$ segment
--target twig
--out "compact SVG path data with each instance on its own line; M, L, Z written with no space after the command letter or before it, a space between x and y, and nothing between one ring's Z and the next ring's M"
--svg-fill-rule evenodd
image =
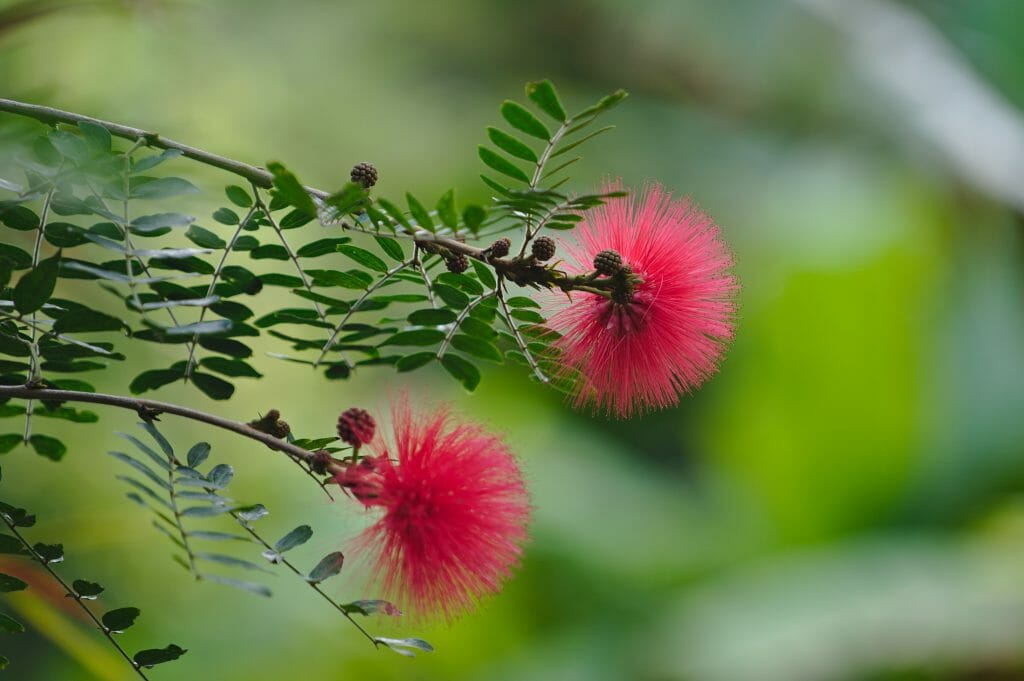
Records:
M305 583L336 609L358 629L376 648L380 646L375 637L368 632L339 604L321 589L319 585L306 579L305 575L281 554L277 561L287 567ZM269 551L274 551L273 546L260 536L250 524L243 519L234 511L230 511L231 516L235 518L244 529L260 544Z
M459 327L472 310L486 299L495 295L497 290L479 296L471 302L461 311L452 324L452 326L446 334L440 346L436 355L437 359L442 359Z
M412 260L415 267L423 279L427 292L427 296L432 308L438 308L434 293L432 283L427 272L423 265L421 257L421 248L417 243L414 247L414 252Z
M94 118L45 106L31 104L0 98L0 110L33 118L42 122L51 124L58 123L75 124L87 122L104 127L114 136L135 141L142 138L147 146L163 149L180 151L187 158L236 174L265 189L273 186L273 175L265 169L221 156L165 138L157 133ZM321 190L307 187L308 193L322 199L327 198L329 194Z
M508 307L501 289L501 281L496 291L498 299L504 319L512 332L517 344L533 370L536 377L543 383L548 383L549 379L540 368L521 335Z
M21 534L14 523L4 513L0 513L1 517L11 533L19 540L34 560L41 564L53 579L59 583L69 597L73 599L101 632L128 663L140 678L149 681L140 667L121 646L113 636L111 630L102 623L78 595L50 565Z
M355 312L357 312L361 304L376 290L389 280L400 271L413 264L413 259L400 263L387 271L382 278L373 283L350 307L346 314L335 327L317 359L314 363L314 368L320 365L326 355L330 350L345 325Z
M209 298L214 292L218 280L221 274L227 259L244 227L259 208L255 203L239 223L229 242L225 246L224 252L212 276L205 298ZM186 381L191 375L195 365L195 351L199 338L199 334L194 334L190 342L185 372ZM200 311L198 323L203 322L208 306L204 305Z
M0 386L0 399L5 398L33 399L60 402L78 402L109 405L137 412L145 420L152 420L162 414L169 414L208 424L243 436L262 443L295 459L309 463L315 460L314 453L281 439L255 429L248 425L188 407L165 402L100 393L22 386ZM339 472L328 466L328 474Z

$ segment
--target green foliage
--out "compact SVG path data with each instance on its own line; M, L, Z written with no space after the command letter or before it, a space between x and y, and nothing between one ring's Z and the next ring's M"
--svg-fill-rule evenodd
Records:
M396 202L349 181L334 193L310 189L282 162L269 162L266 173L241 173L250 183L226 185L221 202L201 218L189 204L201 189L178 174L186 163L177 150L149 150L159 139L115 140L118 129L93 122L48 128L26 145L20 161L25 181L0 181L0 232L17 233L18 245L0 242L0 384L93 392L93 386L78 375L108 370L142 342L162 347L158 363L125 380L127 391L140 396L180 381L213 401L231 399L240 383L262 379L251 360L268 339L290 351L265 354L316 369L328 380L344 380L356 371L382 366L404 374L433 364L470 392L482 382L481 363L523 363L538 380L558 384L572 379L557 371L558 355L540 305L527 295L562 274L557 264L541 265L523 254L542 229L573 229L585 211L623 194L560 191L577 156L567 154L610 128L588 129L594 119L625 97L618 92L570 116L549 80L527 84L527 105L507 100L501 106L502 128L491 126L477 155L495 176L480 176L496 196L486 206L461 202L455 188L430 197L407 192ZM344 615L399 614L393 604L373 599L340 604L319 587L344 569L345 555L333 550L300 570L291 560L312 539L313 528L303 523L269 543L255 527L268 513L261 504L238 504L227 495L235 470L210 460L210 445L199 442L180 454L142 409L141 434L119 433L130 447L109 453L122 467L128 498L152 514L151 524L170 541L175 561L194 577L267 597L271 591L251 577L285 567ZM0 437L0 454L24 445L53 462L68 454L67 444L37 430L50 419L88 425L99 420L95 413L53 400L29 400L24 404L0 403L0 417L22 422ZM0 534L0 552L34 560L49 570L65 558L62 544L26 543L16 529L36 522L25 510L2 504L0 511L12 534ZM124 605L91 617L109 639L133 625L141 611ZM171 645L140 651L130 658L138 670L179 658L186 650ZM77 578L63 588L87 612L86 601L107 599L104 585ZM404 656L433 649L423 640L366 636ZM486 248L506 232L515 234L522 248L496 261ZM289 442L308 451L338 452L334 438L294 439ZM19 578L0 574L0 592L27 588ZM0 629L19 632L21 625L3 614ZM317 478L302 457L294 458L308 476ZM532 279L509 274L529 270L539 275Z
M66 596L74 601L86 616L117 650L128 660L129 655L114 637L134 625L141 613L140 608L129 606L111 608L98 617L86 602L98 600L106 590L101 584L82 579L75 579L69 584L53 567L65 560L63 544L30 543L21 532L23 528L35 526L36 518L24 509L0 501L0 517L10 534L0 534L0 552L23 557L39 564L45 572L63 591ZM140 650L132 659L144 668L175 660L185 654L186 650L174 644L161 649ZM0 613L0 634L22 633L26 630L24 624L5 613ZM0 592L11 592L25 590L29 585L20 579L0 573ZM4 657L5 662L0 665L0 669L7 665Z

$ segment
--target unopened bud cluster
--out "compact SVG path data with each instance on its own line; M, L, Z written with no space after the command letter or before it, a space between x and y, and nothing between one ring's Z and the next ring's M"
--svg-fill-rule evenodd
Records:
M455 273L461 273L466 271L470 265L468 257L463 254L453 254L446 258L446 266L449 271Z
M507 238L501 238L494 242L487 250L491 257L502 258L509 254L511 246L511 241Z
M531 248L532 255L537 260L543 262L551 259L555 255L556 249L556 244L553 238L545 236L539 236L533 242Z
M362 186L367 189L371 188L377 183L378 177L378 172L374 165L368 162L361 162L353 166L350 175L351 181Z

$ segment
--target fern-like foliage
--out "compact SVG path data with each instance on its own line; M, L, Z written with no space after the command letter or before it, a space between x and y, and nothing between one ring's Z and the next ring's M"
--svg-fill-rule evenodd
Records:
M178 550L172 557L196 579L222 583L267 597L271 595L270 589L259 583L209 571L231 569L253 572L269 572L265 567L243 558L207 548L207 544L250 540L245 535L210 529L197 529L197 524L230 514L240 517L259 513L260 506L239 506L225 494L234 474L233 467L223 463L211 466L204 474L201 470L207 463L211 448L208 443L200 442L191 447L183 459L179 459L170 443L151 422L141 422L139 426L148 433L155 447L131 434L117 433L132 444L141 457L113 450L109 454L130 468L132 474L116 476L131 488L127 495L129 499L151 511L155 517L151 524L167 537Z
M520 104L506 101L500 111L511 132L491 126L478 153L491 172L480 176L496 193L492 206L458 205L454 189L443 193L431 210L410 192L399 202L372 196L372 191L352 182L332 194L310 192L282 163L268 163L272 187L227 185L223 204L205 220L164 207L200 191L185 178L154 173L182 162L176 150L147 151L147 137L122 145L100 124L84 121L73 127L60 126L31 141L16 161L26 179L0 183L14 195L0 203L0 223L17 233L0 246L0 352L0 382L91 390L89 382L63 375L95 372L123 359L124 338L167 346L165 366L146 370L132 379L129 388L136 395L186 380L213 400L231 398L237 381L261 377L251 362L254 341L265 332L291 348L271 356L320 369L328 379L346 378L357 368L383 365L407 372L437 361L470 391L480 382L479 362L521 361L546 381L541 363L554 361L548 347L557 334L546 328L538 304L510 287L549 285L538 263L518 263L518 276L481 254L462 272L443 271L453 254L449 244L489 240L515 230L520 234L519 256L542 230L572 228L586 210L617 195L563 192L569 163L559 162L609 126L590 132L588 126L625 96L618 92L569 117L549 81L529 85L528 97L551 126ZM0 434L0 452L24 440L46 456L59 459L65 448L43 435L33 436L30 423L20 433ZM284 289L296 303L267 310L260 297L267 289ZM31 406L23 413L75 418L75 413ZM302 238L317 221L332 232ZM81 286L57 285L59 280L73 280ZM97 294L111 297L105 306Z
M133 625L142 612L137 607L125 606L106 610L99 615L88 603L99 600L106 590L101 584L83 579L75 579L69 584L67 579L57 572L56 565L65 559L63 544L33 543L24 536L24 529L36 526L36 516L25 509L0 501L0 517L9 533L0 533L0 554L26 558L40 565L44 574L61 588L66 596L72 599L95 627L127 662L139 677L146 679L145 669L181 658L187 651L174 643L164 647L140 650L131 656L115 637ZM0 572L0 592L7 593L28 589L30 582ZM25 626L8 614L0 613L0 633L15 634L25 632ZM11 660L5 655L0 653L0 669L7 667Z

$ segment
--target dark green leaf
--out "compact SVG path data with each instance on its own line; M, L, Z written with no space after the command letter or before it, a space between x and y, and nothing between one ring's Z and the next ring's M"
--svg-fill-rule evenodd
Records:
M215 541L251 541L251 538L243 535L214 531L192 531L187 534L193 538ZM184 493L179 493L180 497Z
M0 592L13 592L26 589L28 585L23 581L15 577L6 574L0 573Z
M200 559L221 564L227 566L256 571L267 572L265 568L250 561L223 554L204 552L196 552L196 557Z
M58 563L64 560L63 544L49 544L37 543L32 546L34 552L47 564L54 563Z
M343 553L335 551L322 558L309 574L306 580L314 584L322 582L331 577L339 574L343 566L344 560Z
M83 307L73 309L65 313L60 314L53 326L54 332L59 334L107 331L117 331L126 327L123 321L117 318L90 308Z
M409 324L420 326L433 326L447 324L455 321L457 315L453 311L446 309L437 309L429 308L412 312L408 317Z
M345 237L339 238L326 238L315 241L305 245L298 249L296 253L297 257L317 257L336 252L339 246L348 243L352 239Z
M283 246L278 244L267 244L256 247L250 251L250 257L254 259L268 259L284 261L289 260L288 250Z
M242 377L259 378L263 376L252 367L243 361L218 357L207 357L201 360L200 364L204 367L228 377Z
M400 243L396 240L388 237L376 236L375 239L378 244L387 255L393 259L400 262L404 260L404 252Z
M493 289L496 287L497 283L489 267L482 263L472 258L471 263L473 269L481 283L488 288Z
M24 269L31 267L32 261L31 255L23 250L15 246L7 244L0 244L0 260L6 260L10 265L11 269L17 270ZM47 226L47 234L49 235L51 227L65 224L67 223L52 223ZM72 224L67 227L74 227L81 230ZM54 244L60 246L64 244Z
M394 651L404 656L411 657L416 656L412 650L418 650L424 652L431 652L435 649L427 642L418 638L404 638L398 639L382 637L375 637L376 641L385 645Z
M325 199L325 203L334 209L339 216L349 214L364 205L369 191L361 185L353 182L349 182L340 190L332 194Z
M18 445L22 444L23 436L18 433L9 433L0 435L0 454L5 454L10 452Z
M164 663L178 659L188 651L172 643L163 649L148 649L140 651L134 655L133 659L140 667L151 668L158 664Z
M162 213L139 217L132 221L130 227L133 232L141 234L147 234L170 227L182 227L190 225L194 222L195 218L190 216L179 213Z
M142 172L150 169L168 160L176 158L182 155L182 151L175 149L167 149L159 153L137 160L133 159L132 168L132 172Z
M200 338L199 343L205 349L239 359L243 359L252 356L252 350L241 342L231 339L205 336Z
M29 442L37 454L55 461L59 461L66 453L66 446L58 439L48 436L40 434L33 434L30 438Z
M545 319L543 316L532 310L522 309L515 309L510 313L513 318L518 320L541 324L545 323Z
M352 289L364 289L372 283L373 279L371 275L359 270L351 270L346 272L326 270L307 270L307 274L313 277L313 285L326 287L335 286ZM297 283L301 286L301 280Z
M93 600L97 598L99 594L104 591L104 587L96 583L79 579L73 581L72 587L74 592L82 599Z
M159 475L148 466L140 461L124 453L111 450L110 455L135 469L161 488L170 491L171 487L164 476Z
M465 225L469 230L476 234L479 228L486 218L487 214L485 209L481 206L475 204L471 204L464 207L462 218Z
M134 177L131 181L130 197L138 199L161 199L191 193L198 193L199 189L183 178L173 177L154 178L148 177Z
M219 223L231 226L238 225L241 219L239 215L234 211L225 207L221 207L212 214L213 219Z
M221 515L230 511L232 507L222 504L218 505L188 507L180 512L181 517L205 518Z
M223 239L213 232L197 225L192 225L186 232L185 236L196 245L203 248L216 249L221 249L225 248L227 244Z
M533 163L537 162L538 158L535 152L528 146L516 138L497 128L491 127L487 127L487 133L489 138L493 144L507 153L516 158Z
M19 555L23 555L27 553L24 546L20 540L12 536L4 534L0 534L0 554Z
M434 293L447 305L451 307L461 309L466 307L470 301L467 295L455 287L442 283L436 283L434 286Z
M279 194L288 204L314 218L317 214L315 203L303 187L295 175L289 171L280 162L272 162L267 164L267 168L273 175L273 184Z
M183 378L184 374L184 368L180 369L168 369L148 370L143 372L134 378L128 388L132 394L140 394L149 390L154 390L163 386L174 382Z
M362 265L368 268L382 273L387 272L388 268L384 261L369 251L349 244L337 245L337 251L347 256Z
M525 172L504 157L490 149L481 145L477 148L479 156L484 163L496 171L514 179L521 181L525 183L529 183L530 179Z
M292 530L274 544L274 550L278 553L283 553L305 543L312 537L313 532L309 525L301 525Z
M425 365L436 359L435 352L423 352L401 357L395 364L397 371L402 372L412 371Z
M509 306L514 308L521 307L541 308L540 304L530 298L522 296L516 296L510 298L506 301Z
M344 604L342 607L348 614L358 614L365 615L382 614L390 616L399 616L403 614L394 604L388 601L375 599L369 600L359 600Z
M97 150L103 152L107 152L111 151L112 139L111 133L104 127L98 124L88 121L82 121L77 124L85 139Z
M395 204L383 198L378 200L378 203L387 215L398 224L406 228L407 230L412 231L412 225L407 219L403 211Z
M35 410L35 415L43 417L60 419L75 423L96 423L99 419L97 414L93 412L85 410L79 410L69 407L62 406L52 409Z
M0 613L0 632L7 633L21 633L25 631L24 625L5 614Z
M472 295L477 296L483 294L484 290L480 283L465 274L459 273L446 272L441 274L437 278L438 282L458 288Z
M527 134L545 141L550 140L551 133L543 123L527 109L515 102L507 100L501 105L501 114L511 126Z
M133 607L125 607L112 610L104 614L101 619L104 626L112 633L120 633L132 626L137 618L140 614L140 609Z
M269 511L261 504L257 504L247 508L237 510L236 515L242 520L248 522L253 522L262 518L269 514Z
M540 109L558 121L563 123L566 119L567 115L560 101L556 91L550 80L543 80L528 83L526 87L526 94Z
M36 230L39 225L39 218L33 211L26 207L21 205L9 202L0 203L0 221L9 228L21 231L29 231Z
M53 294L60 265L60 256L58 255L42 261L33 269L22 275L13 291L13 302L17 311L23 314L28 314L39 310Z
M194 445L189 451L187 455L187 463L190 468L195 468L201 465L208 457L211 450L210 444L205 442L201 442Z
M204 579L210 581L230 586L269 598L272 595L270 589L265 586L260 584L217 575L204 575Z
M437 213L439 218L444 225L453 230L457 228L458 224L458 214L455 207L454 189L448 189L439 200L436 206Z
M456 349L476 357L493 361L498 363L503 362L501 352L494 345L480 338L459 333L452 337L451 346Z
M250 208L253 204L253 199L245 189L236 185L228 185L225 189L225 193L228 199L235 205L244 208Z
M234 391L234 386L228 382L209 374L195 372L192 376L193 383L205 394L212 399L217 400L225 400L231 397Z
M233 477L233 469L230 465L224 464L219 464L212 469L206 477L213 487L221 489L227 486Z
M429 214L421 203L411 194L407 192L406 198L410 213L416 221L419 226L423 229L433 232L434 228L433 222Z
M454 354L449 353L444 356L441 361L443 367L470 392L474 391L478 385L481 377L479 371L473 364L462 358Z
M48 242L60 248L68 248L78 246L89 242L84 228L74 224L63 222L49 222L45 228L45 237ZM17 269L22 269L31 265L31 257L26 253L14 247L4 245L0 252L0 256L11 258ZM13 250L22 253L28 258L27 264L20 256L16 259L11 257L13 253L8 252Z
M620 89L613 93L604 97L596 104L580 112L573 117L574 120L581 120L595 116L615 106L628 96L625 90ZM575 127L573 130L580 128L583 124Z
M423 346L436 344L443 340L445 333L439 330L431 329L418 329L398 332L379 344L382 346L388 345L411 346Z

